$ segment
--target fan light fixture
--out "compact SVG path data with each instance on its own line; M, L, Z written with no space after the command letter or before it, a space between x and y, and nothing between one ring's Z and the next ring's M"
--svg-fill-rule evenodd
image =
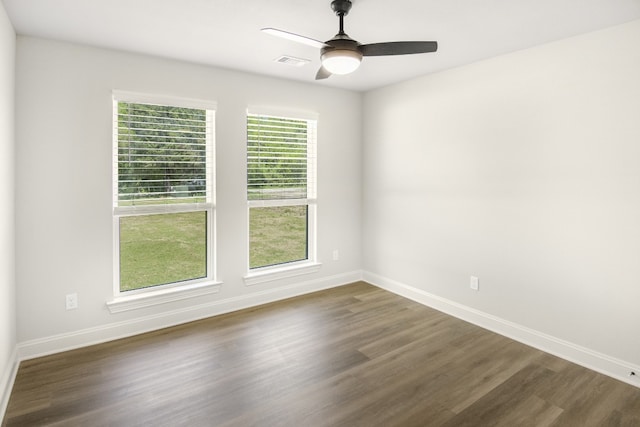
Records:
M359 51L343 49L332 49L322 54L321 58L322 66L332 74L343 75L354 72L360 65L363 56Z

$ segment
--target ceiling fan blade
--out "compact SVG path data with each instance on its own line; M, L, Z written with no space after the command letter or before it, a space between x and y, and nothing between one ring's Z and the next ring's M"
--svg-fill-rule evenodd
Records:
M262 28L261 31L265 32L265 33L283 38L296 42L305 44L314 47L321 48L327 45L325 43L314 39L289 32L273 28Z
M326 79L332 75L332 73L322 66L321 66L316 75L315 79L318 80Z
M434 41L403 41L401 42L393 42L377 43L361 45L359 48L363 55L364 56L375 56L398 55L428 53L437 51L438 44Z

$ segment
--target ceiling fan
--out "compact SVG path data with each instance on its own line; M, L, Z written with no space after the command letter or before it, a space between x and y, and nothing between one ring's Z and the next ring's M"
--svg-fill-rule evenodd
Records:
M351 73L359 67L361 61L364 56L383 56L413 54L435 52L437 48L437 41L407 41L361 44L347 35L344 31L344 18L349 12L352 6L352 0L333 0L330 6L339 18L339 32L330 40L323 42L307 37L274 28L262 28L263 32L316 47L321 49L321 66L316 75L316 80L325 79L334 74L342 75Z

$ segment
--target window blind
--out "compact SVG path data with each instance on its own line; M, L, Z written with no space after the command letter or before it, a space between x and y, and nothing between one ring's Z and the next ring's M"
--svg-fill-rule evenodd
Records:
M116 206L198 203L208 202L211 198L211 185L207 178L211 173L210 146L206 141L211 137L210 116L213 112L209 110L160 105L125 102L114 103L117 110L117 187L115 196Z
M315 150L316 120L287 118L256 114L248 114L247 123L247 176L248 200L306 199L315 197Z

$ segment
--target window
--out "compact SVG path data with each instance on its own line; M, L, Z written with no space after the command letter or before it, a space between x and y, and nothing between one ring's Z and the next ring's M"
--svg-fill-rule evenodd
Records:
M113 193L115 269L116 295L123 293L138 293L153 287L188 285L213 280L214 180L213 168L214 106L196 101L163 99L131 94L119 93L114 95L113 121L114 125L114 178Z
M316 131L317 123L315 119L285 117L272 115L259 114L250 110L247 119L247 196L249 211L249 270L262 269L287 264L294 266L315 260L316 167Z

